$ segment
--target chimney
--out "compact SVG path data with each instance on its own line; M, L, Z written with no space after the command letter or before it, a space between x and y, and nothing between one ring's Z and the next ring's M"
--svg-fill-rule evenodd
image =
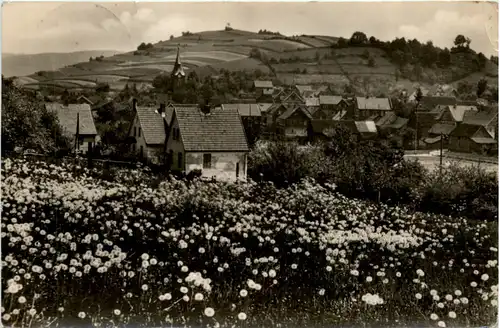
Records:
M212 105L210 101L208 100L206 100L201 106L200 110L206 115L209 115L211 111L212 107Z
M165 113L166 104L164 103L160 103L160 108L159 106L158 112L160 115Z

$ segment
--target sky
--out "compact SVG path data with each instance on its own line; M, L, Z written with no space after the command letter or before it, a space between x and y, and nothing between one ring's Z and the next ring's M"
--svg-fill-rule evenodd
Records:
M170 35L179 36L183 30L193 32L223 29L228 22L233 28L252 31L263 29L278 31L286 35L312 34L336 36L348 38L357 30L382 40L391 40L396 37L415 38L422 42L432 40L436 46L451 47L456 36L461 33L471 39L471 48L488 56L498 54L498 4L484 2L432 2L236 2L172 2L168 3L148 2L95 3L85 2L18 2L2 3L2 53L25 53L68 52L88 50L103 50L132 51L142 42L155 42L168 39Z

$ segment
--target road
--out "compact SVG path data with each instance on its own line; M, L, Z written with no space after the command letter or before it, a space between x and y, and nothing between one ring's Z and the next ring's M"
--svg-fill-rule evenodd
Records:
M479 167L484 169L489 172L498 172L498 164L488 163L469 160L459 159L455 159L443 157L443 164L445 165L451 162L458 162L462 166L470 166ZM438 168L440 161L439 156L428 154L419 154L415 155L411 154L408 154L404 157L409 160L413 160L418 159L425 168L429 169Z

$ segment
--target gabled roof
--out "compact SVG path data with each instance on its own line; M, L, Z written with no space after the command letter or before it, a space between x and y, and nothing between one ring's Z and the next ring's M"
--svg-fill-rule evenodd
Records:
M450 136L459 137L473 137L476 132L480 129L484 128L485 127L475 125L465 124L463 123L459 125L450 133Z
M77 116L78 114L79 126L79 135L97 135L97 133L92 114L90 104L70 104L66 106L59 103L45 103L46 110L56 113L59 120L59 123L69 136L73 136L76 134L77 126Z
M391 106L390 101L388 98L382 98L362 97L356 97L356 101L357 107L358 109L371 110L391 110Z
M476 143L481 144L494 144L498 142L496 140L492 138L477 137L473 137L470 139Z
M320 94L319 101L322 106L323 105L336 105L340 103L343 99L343 98L344 97L340 96L321 95Z
M340 120L345 117L346 113L347 115L347 110L343 109L344 110L339 111L334 115L332 119L335 120Z
M237 109L241 117L259 117L262 115L261 112L261 107L257 104L224 104L222 105L223 109Z
M82 100L86 102L88 104L92 106L94 105L94 102L88 98L83 95L82 95L78 97L77 100L78 101Z
M304 100L304 98L296 92L295 91L291 91L282 101L283 102L287 102L289 99L290 98L295 95L298 99L298 100L303 102Z
M498 121L498 113L497 111L489 110L491 111L477 112L467 112L464 114L463 123L474 125L477 125L486 126L495 121Z
M478 110L476 106L465 106L453 105L450 105L446 106L441 106L437 108L444 109L445 111L449 111L452 117L455 122L462 122L464 117L464 114L469 111L475 112L479 111ZM444 113L442 110L438 115L436 119L440 119Z
M180 107L175 106L174 116L177 120L179 125L181 139L183 143L185 151L209 152L214 151L239 152L248 152L248 147L246 137L240 116L237 109L233 108L225 109L220 108L212 109L210 114L206 114L196 107Z
M258 80L254 81L254 86L257 88L273 88L273 84L272 81L263 81Z
M274 105L271 103L259 103L258 106L260 107L261 113L265 113Z
M136 110L143 136L147 145L157 145L164 144L166 138L165 123L170 123L167 118L168 114L168 111L172 112L173 111L171 107L166 108L165 118L158 113L157 109L153 107L149 107L137 106Z
M357 130L361 133L377 133L377 128L374 121L355 121L355 126L356 124Z
M284 120L288 118L294 113L299 110L300 111L306 115L309 119L312 119L312 117L308 110L306 109L302 106L293 106L295 107L291 107L286 111L279 117L280 120Z
M392 112L387 112L389 113L386 113L376 121L376 126L381 126L388 125L392 123L397 119L397 115L396 114Z
M444 135L448 135L455 129L455 125L454 124L440 123L436 123L429 129L428 133L430 134L434 134L438 135L442 134Z
M311 85L295 85L295 87L299 92L302 95L304 92L309 91L313 91L313 89Z
M377 130L374 121L356 121L348 120L344 121L336 120L316 120L311 120L311 126L314 133L318 133L328 135L327 130L332 129L338 127L343 127L347 129L353 133L366 133L370 134L377 133Z

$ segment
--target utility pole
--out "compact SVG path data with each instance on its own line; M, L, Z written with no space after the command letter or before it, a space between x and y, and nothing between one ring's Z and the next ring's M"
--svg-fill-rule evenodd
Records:
M75 168L76 170L77 154L77 149L79 149L79 112L77 112L76 130L75 139L75 156L74 160Z
M440 137L440 176L442 176L442 171L443 163L442 165L443 155L443 135L441 132Z

